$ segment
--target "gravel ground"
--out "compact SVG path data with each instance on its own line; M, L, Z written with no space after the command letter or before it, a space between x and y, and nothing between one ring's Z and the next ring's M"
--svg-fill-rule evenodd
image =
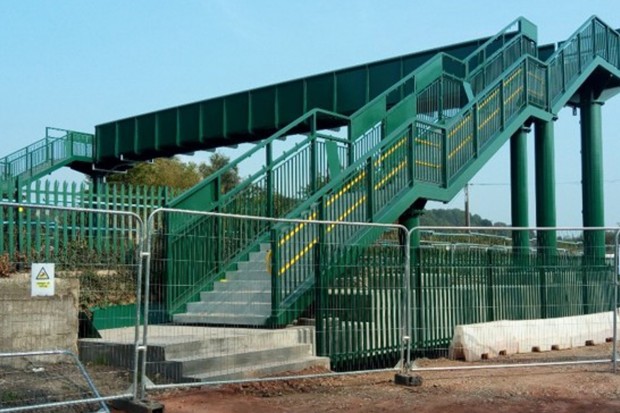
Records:
M408 387L395 385L393 371L368 374L228 385L180 390L151 394L152 398L164 404L166 413L203 412L217 413L318 412L382 412L407 411L427 413L546 412L620 412L620 374L611 373L611 363L573 366L538 367L522 367L506 369L497 369L419 372L424 381L421 387ZM418 367L460 367L506 363L514 365L530 361L534 362L609 359L611 353L609 344L570 350L509 356L478 363L469 363L440 359L433 360L423 359L415 361Z

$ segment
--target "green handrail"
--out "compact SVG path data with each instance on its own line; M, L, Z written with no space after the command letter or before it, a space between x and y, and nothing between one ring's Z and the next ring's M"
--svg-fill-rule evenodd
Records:
M25 184L35 179L39 176L47 174L49 171L65 165L75 160L93 161L93 135L79 132L48 127L44 138L24 148L14 152L0 159L0 180L5 185L19 181ZM61 136L54 136L54 134L61 134Z

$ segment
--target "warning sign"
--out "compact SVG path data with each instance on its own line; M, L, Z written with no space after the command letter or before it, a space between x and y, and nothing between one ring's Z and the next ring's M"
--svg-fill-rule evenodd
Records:
M36 277L37 280L48 280L50 279L49 275L46 270L45 267L42 267L38 273L38 274Z
M32 264L31 277L31 296L53 296L55 293L55 288L54 275L55 265L52 263L36 263Z

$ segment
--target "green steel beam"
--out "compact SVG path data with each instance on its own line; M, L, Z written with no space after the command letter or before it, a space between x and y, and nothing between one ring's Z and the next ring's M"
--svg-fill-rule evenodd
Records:
M443 52L462 59L492 38L488 37L375 62L215 98L161 110L106 123L96 126L96 162L102 167L118 166L121 155L132 160L145 160L160 156L165 156L261 140L315 107L345 115L352 114L400 79L420 66L438 53ZM341 126L342 121L338 119L322 119L318 129ZM539 58L544 59L553 53L554 45L539 46ZM307 132L310 125L301 125L295 132Z
M605 226L604 213L603 165L602 146L602 120L601 109L603 102L597 99L593 88L584 88L580 94L581 134L582 193L583 205L583 227L601 227ZM584 246L586 257L597 259L604 258L605 250L605 236L604 231L587 231L584 236Z
M513 227L529 227L528 212L528 194L527 151L527 136L530 130L529 128L521 127L511 138L510 144L511 164L511 201L512 223ZM527 230L515 230L512 235L513 239L513 247L523 251L529 248L529 235Z

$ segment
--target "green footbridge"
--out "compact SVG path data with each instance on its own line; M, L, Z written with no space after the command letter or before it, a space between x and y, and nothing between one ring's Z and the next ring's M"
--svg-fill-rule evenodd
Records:
M553 121L563 106L577 106L585 112L600 111L600 103L614 94L620 84L618 33L594 17L557 47L538 47L536 26L521 17L494 37L420 55L367 65L170 110L166 115L176 120L176 131L192 130L206 142L210 139L237 142L250 139L253 131L275 129L281 119L292 118L291 107L299 107L299 116L259 143L243 157L265 149L267 162L262 169L228 192L220 190L224 168L172 202L172 208L273 217L355 222L402 223L414 228L427 200L450 201L507 140L511 140L513 157L525 153L525 128L533 125L536 136L536 165L544 171L553 171ZM171 224L183 236L171 237L168 246L169 262L193 260L205 265L200 272L192 265L169 268L169 276L177 282L167 288L167 307L176 322L264 325L284 325L302 314L314 298L316 251L323 242L342 245L372 243L377 239L377 231L358 229L320 235L309 225L255 225L240 238L243 223L223 223L219 217L200 218ZM214 289L244 262L251 262L250 253L269 249L270 305L260 316L247 317L237 314L218 314L217 307L197 306L201 292ZM98 127L109 141L141 142L142 124L157 124L159 113ZM539 213L537 226L555 227L554 181L552 172L537 175ZM602 188L596 188L596 178L584 178L584 186L590 181L592 212L583 215L585 226L603 226ZM275 160L269 150L273 142L293 133L304 133L308 136ZM527 196L513 205L514 226L527 226ZM512 183L516 191L523 187L524 163L515 163ZM224 238L216 242L205 238L204 245L196 246L197 234L219 230ZM589 142L600 148L600 125L590 125ZM542 235L538 247L554 247L555 237ZM515 233L514 245L528 246L527 234ZM342 259L340 250L327 257L323 250L322 260L335 263ZM588 248L602 246L601 234L592 234ZM343 139L328 130L343 125L349 133ZM182 146L188 135L179 132L170 144ZM209 127L206 118L216 106L215 126ZM373 86L383 81L390 86L377 93ZM397 81L385 80L386 73L398 73ZM219 247L225 237L241 239ZM591 171L596 175L597 159L592 158ZM227 167L234 168L243 156ZM161 145L156 134L150 134ZM194 114L194 122L186 121Z
M171 202L169 208L279 218L403 224L412 229L428 200L449 202L503 145L510 141L512 162L513 226L527 227L526 136L530 127L535 130L537 227L555 227L555 193L553 173L553 123L563 106L581 109L584 174L584 227L604 226L601 154L601 104L620 90L620 33L593 16L568 38L557 44L538 46L536 25L521 17L494 36L327 73L123 119L97 126L94 135L65 131L0 160L3 188L17 188L63 165L97 176L130 167L132 162L249 142L256 144L249 151ZM307 312L314 305L317 277L334 276L334 270L315 262L343 263L343 249L321 249L323 242L338 245L373 245L381 231L354 226L342 231L319 231L311 225L261 222L255 224L213 216L172 216L167 223L162 298L168 319L177 323L264 326L284 326ZM233 188L227 190L221 182L227 171L257 153L265 153L265 163L258 171ZM233 278L243 267L264 266L264 281L235 293ZM604 234L593 231L585 239L586 247L595 254L603 254ZM282 154L273 154L273 143L291 136L304 136ZM230 298L209 308L208 293L223 292ZM528 234L515 231L513 245L528 247ZM555 237L541 235L537 246L554 248Z

